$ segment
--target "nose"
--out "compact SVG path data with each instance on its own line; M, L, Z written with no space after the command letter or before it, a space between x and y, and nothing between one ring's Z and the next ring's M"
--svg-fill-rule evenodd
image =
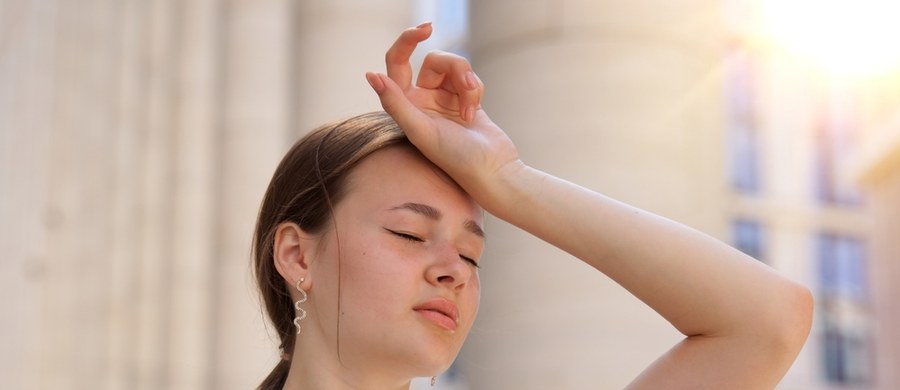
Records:
M475 271L460 258L460 254L456 248L448 243L444 243L434 247L435 252L434 261L431 263L426 271L426 277L432 284L444 286L455 291L463 288L471 279Z

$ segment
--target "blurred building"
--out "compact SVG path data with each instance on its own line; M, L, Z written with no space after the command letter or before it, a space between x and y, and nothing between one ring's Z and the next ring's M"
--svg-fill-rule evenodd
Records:
M730 175L734 189L733 210L742 219L735 227L735 246L742 247L740 230L753 230L752 237L761 237L759 258L787 273L801 277L816 295L816 318L808 344L780 388L813 389L892 389L900 386L896 368L898 354L897 321L900 306L895 302L897 277L896 253L889 250L900 231L888 216L896 214L900 198L889 190L891 181L900 171L896 162L897 132L900 96L898 67L867 73L842 72L825 64L807 61L765 35L759 2L731 0L725 16L729 26L725 39L728 57L724 81L730 143ZM851 8L846 15L831 15L838 20L847 20L847 35L863 27L858 19L867 5L859 5L860 13ZM850 45L870 46L890 40L885 37L870 37L869 41L849 41ZM843 50L849 43L836 39L829 43L832 50ZM824 10L800 9L811 16ZM833 60L841 54L828 53Z
M0 306L5 310L0 323L0 389L247 389L259 382L278 359L274 335L267 334L249 273L249 247L257 206L275 165L294 139L321 122L379 108L362 74L382 68L383 52L402 28L432 18L438 35L428 45L468 54L488 88L483 107L509 132L527 162L553 174L694 227L726 241L812 288L817 298L815 325L806 347L779 389L892 389L900 387L900 333L898 238L900 225L900 75L869 82L836 82L788 61L756 39L756 2L710 0L609 2L529 0L523 1L291 1L287 0L25 1L0 0ZM621 388L681 337L666 321L607 278L558 250L496 220L489 220L480 315L462 354L436 389L548 389Z
M900 294L900 263L897 258L900 251L900 178L900 74L895 73L881 78L864 88L860 98L860 121L863 125L859 139L859 146L843 174L858 181L866 192L871 219L868 254L869 252L871 268L867 274L871 288L871 300L869 308L872 318L870 343L875 346L871 352L875 359L871 381L880 389L896 388L900 383L900 373L897 368L900 357L900 338L897 333L900 328L900 303L896 299Z

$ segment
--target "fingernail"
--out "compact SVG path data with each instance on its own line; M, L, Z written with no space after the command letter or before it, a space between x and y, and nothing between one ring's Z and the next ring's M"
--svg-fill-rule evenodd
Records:
M463 108L462 106L460 113L460 117L464 122L468 122L468 111L470 107L471 106L464 106Z
M432 22L431 21L427 21L420 24L421 25L416 26L417 29L421 29L426 27L432 24Z
M475 115L477 111L477 109L473 104L471 107L470 105L467 111L468 115L468 121L471 122L474 120Z
M375 73L371 72L366 72L366 78L368 82L373 89L376 93L381 94L385 87L383 80Z
M476 89L477 87L477 83L474 72L470 70L466 72L465 76L466 82L467 84L469 89Z

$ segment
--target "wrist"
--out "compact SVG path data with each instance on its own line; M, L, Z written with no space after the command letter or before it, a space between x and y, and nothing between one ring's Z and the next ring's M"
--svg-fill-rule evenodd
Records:
M502 219L507 220L510 213L523 207L526 200L526 191L529 187L528 183L538 172L520 160L516 159L505 164L500 168L496 170L492 179L486 181L487 185L475 200L488 212Z

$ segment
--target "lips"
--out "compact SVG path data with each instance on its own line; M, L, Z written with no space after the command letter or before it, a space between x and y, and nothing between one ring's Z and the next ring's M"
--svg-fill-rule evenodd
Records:
M454 303L447 299L438 297L428 300L414 307L413 310L431 323L437 326L450 331L455 331L458 325L459 319L459 312L457 307Z

